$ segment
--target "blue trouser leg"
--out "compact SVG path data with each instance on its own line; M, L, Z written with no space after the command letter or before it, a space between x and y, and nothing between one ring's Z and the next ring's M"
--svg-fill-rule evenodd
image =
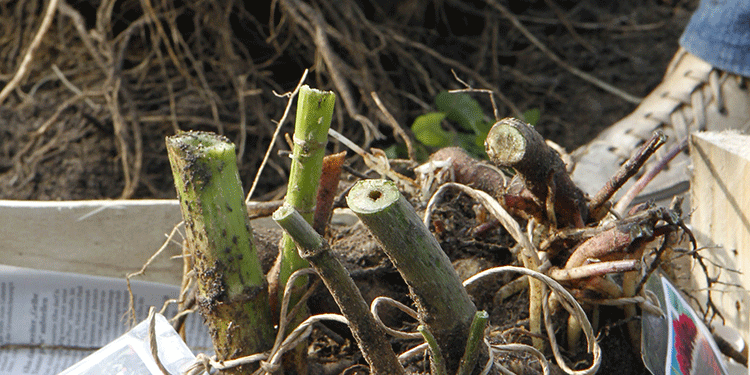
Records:
M699 7L693 15L680 40L680 45L688 51L706 61L716 68L750 78L750 0L701 0Z

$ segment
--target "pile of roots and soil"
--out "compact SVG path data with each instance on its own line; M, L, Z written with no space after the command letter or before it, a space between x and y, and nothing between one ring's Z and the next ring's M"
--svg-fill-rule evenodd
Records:
M437 92L465 87L456 77L476 88L491 89L498 98L500 116L521 117L528 109L540 110L539 132L571 150L632 109L634 98L624 93L611 93L600 88L607 84L640 96L658 83L669 58L677 48L677 38L697 1L576 2L555 0L512 2L497 0L471 1L311 1L289 0L244 2L145 0L62 0L52 1L30 0L0 3L0 80L5 86L0 98L0 184L3 198L36 199L166 198L174 196L163 139L181 130L210 130L226 135L238 145L243 183L249 188L269 144L274 140L277 152L290 149L282 135L292 129L289 120L273 138L288 101L276 95L293 90L305 70L310 68L309 85L335 91L340 99L333 127L365 148L406 142L413 118L431 110ZM290 163L274 153L261 175L255 198L268 199L281 196ZM486 97L477 97L483 104L490 105ZM583 79L581 72L598 82Z

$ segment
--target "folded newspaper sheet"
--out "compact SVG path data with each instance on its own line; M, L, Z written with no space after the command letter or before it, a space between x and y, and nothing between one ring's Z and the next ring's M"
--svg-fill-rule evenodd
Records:
M165 371L169 374L177 375L187 373L195 363L195 356L185 344L179 335L161 314L156 313L140 323L127 333L67 369L58 375L98 375L107 374L130 375L164 375ZM158 355L159 362L155 361Z
M125 279L109 278L20 268L0 265L0 374L14 375L29 374L57 374L127 332L131 327L126 316L129 306L129 297ZM132 284L137 322L146 319L150 305L160 309L166 300L176 298L179 292L177 286L133 280ZM201 318L194 314L186 322L186 342L194 353L211 351L211 342ZM170 317L175 311L174 307L164 314Z

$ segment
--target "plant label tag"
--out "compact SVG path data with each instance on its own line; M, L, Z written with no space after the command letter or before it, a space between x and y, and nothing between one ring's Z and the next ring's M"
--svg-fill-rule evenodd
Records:
M660 316L644 311L642 319L641 340L641 352L644 363L651 373L655 375L680 375L707 374L726 375L727 371L721 354L712 336L700 317L692 308L667 278L659 274L653 274L646 283L646 289L655 295L663 314Z

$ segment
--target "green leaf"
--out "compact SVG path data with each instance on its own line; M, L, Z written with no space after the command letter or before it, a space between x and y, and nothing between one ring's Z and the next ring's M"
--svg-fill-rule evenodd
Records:
M466 130L471 131L477 134L481 132L480 128L485 116L479 103L466 93L452 93L444 91L436 95L435 103L438 110L446 113L448 119L457 123Z
M526 111L522 114L525 122L533 126L537 124L540 119L541 113L539 109L537 108L533 108Z
M385 154L388 159L396 159L400 157L402 153L401 152L401 147L395 144L393 144L382 150L386 153Z
M473 134L463 134L459 133L457 136L458 142L458 146L467 151L471 155L475 157L481 157L485 155L483 143L483 139L481 140Z
M416 139L424 145L432 147L444 147L452 144L453 139L453 135L445 131L441 126L441 121L446 118L446 113L436 112L431 112L417 117L411 127Z

